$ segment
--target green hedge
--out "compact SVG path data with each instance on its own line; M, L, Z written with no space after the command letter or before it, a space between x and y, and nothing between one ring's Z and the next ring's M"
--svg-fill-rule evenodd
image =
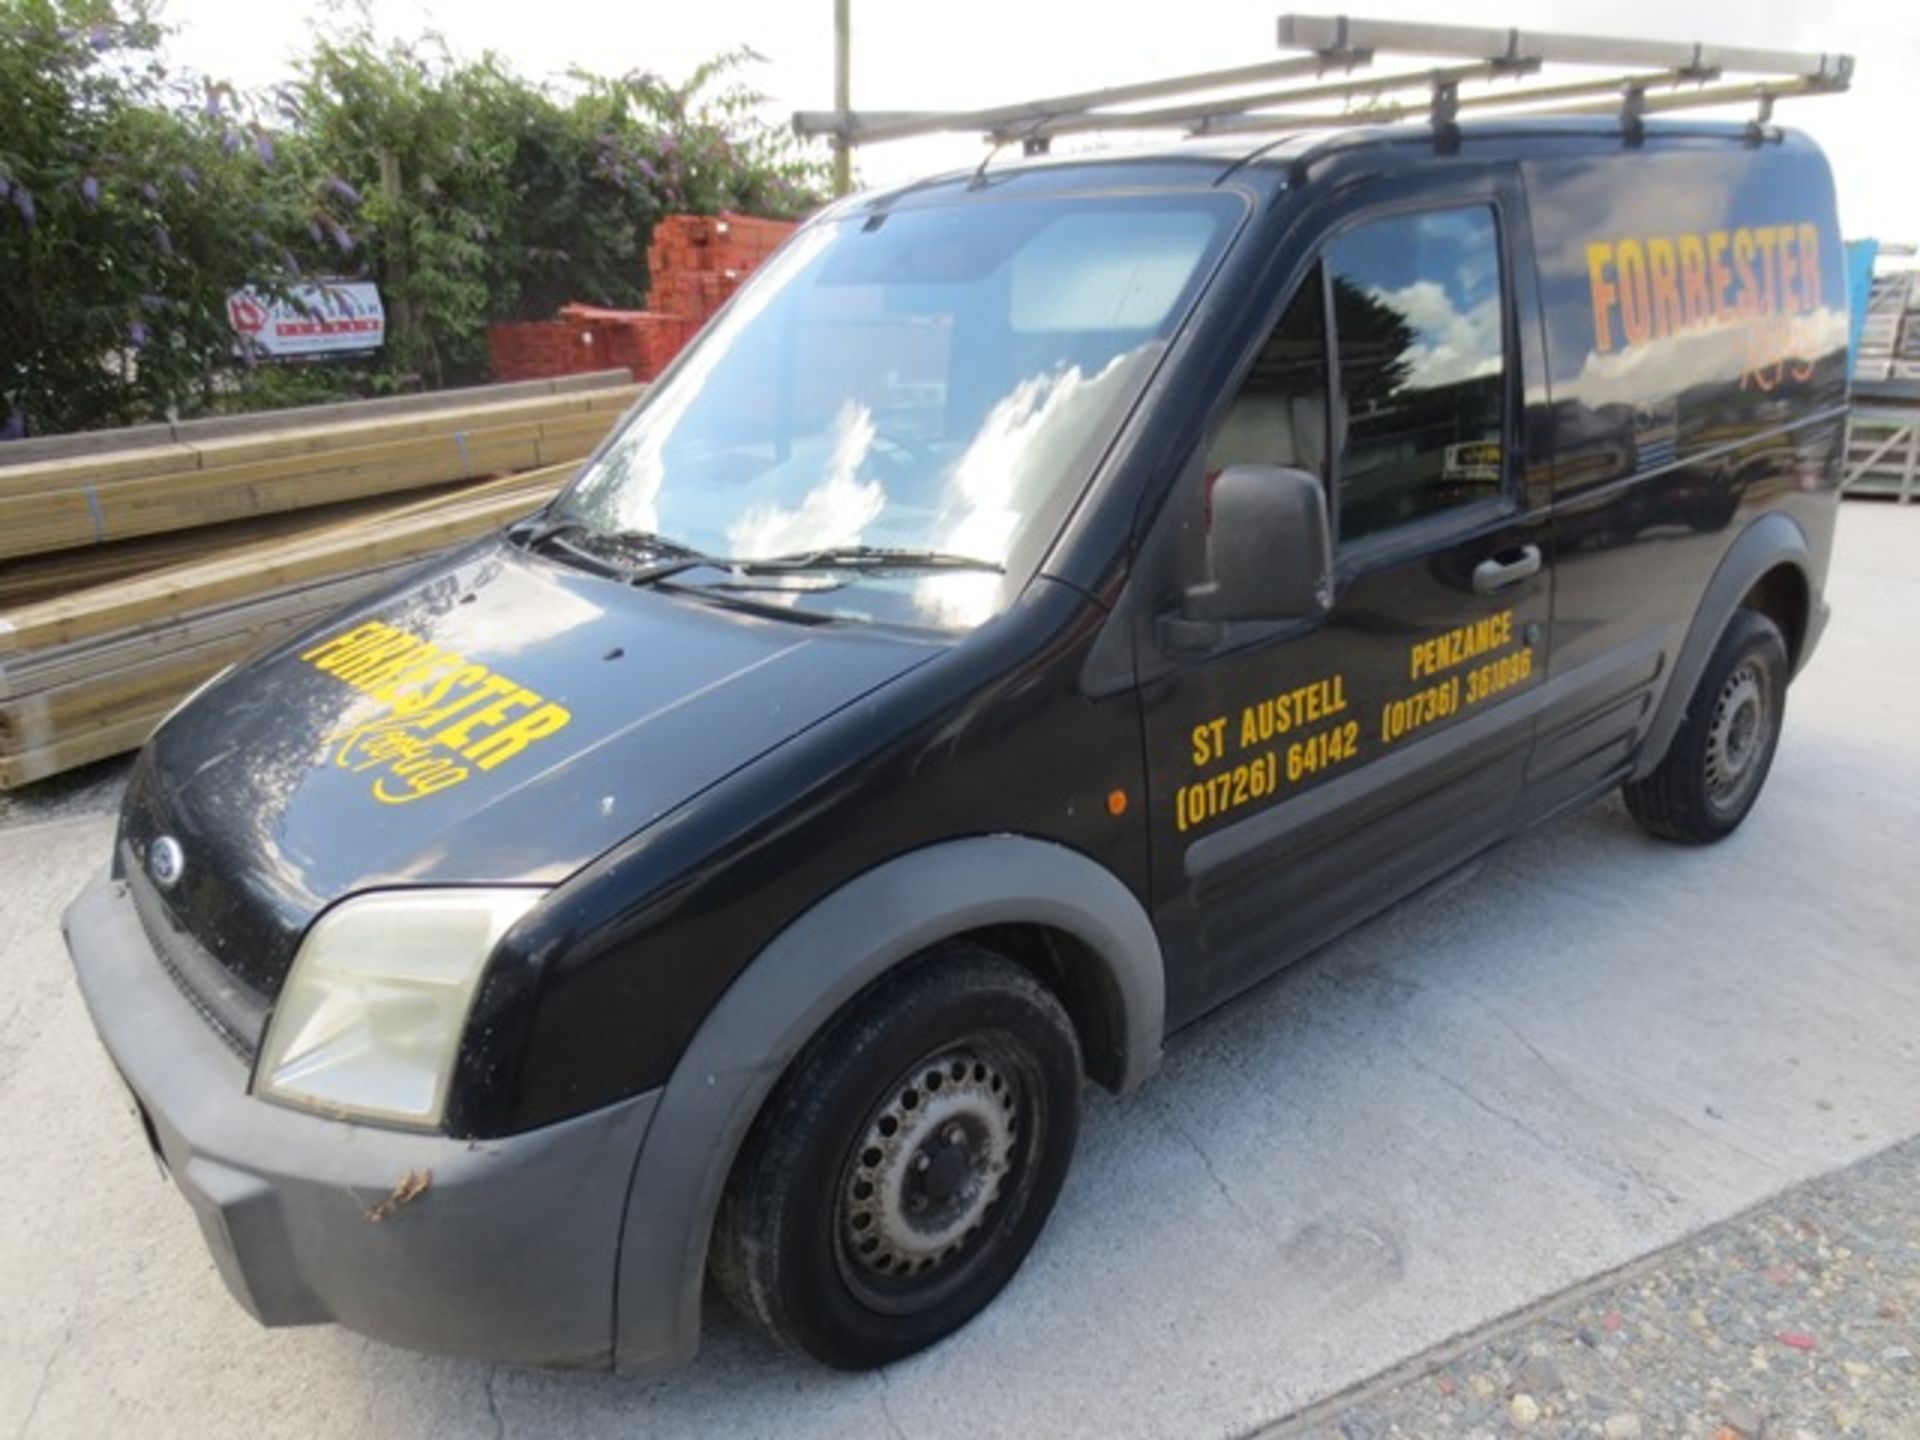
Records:
M164 34L142 7L102 0L0 0L0 434L36 434L485 379L485 327L492 319L545 316L566 300L634 306L645 296L644 252L653 222L665 212L730 210L793 217L818 203L825 170L760 115L760 98L742 80L751 52L725 54L677 85L643 73L611 78L577 71L564 91L526 81L493 54L461 61L434 40L384 44L365 29L315 41L288 83L260 95L168 69L158 50ZM289 369L235 360L225 295L247 283L275 292L307 275L366 277L380 283L388 314L388 345L373 361Z

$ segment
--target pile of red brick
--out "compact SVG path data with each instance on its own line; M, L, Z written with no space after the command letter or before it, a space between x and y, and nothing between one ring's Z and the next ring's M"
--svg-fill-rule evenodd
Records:
M535 379L608 369L611 363L600 360L595 334L572 321L553 320L493 324L488 329L489 366L493 380L504 382Z
M626 311L575 304L563 306L556 320L496 324L489 328L490 365L496 381L532 379L618 367L627 368L640 382L655 378L708 318L724 304L751 270L771 254L793 229L793 223L723 213L717 216L673 215L657 223L648 252L651 285L648 310Z

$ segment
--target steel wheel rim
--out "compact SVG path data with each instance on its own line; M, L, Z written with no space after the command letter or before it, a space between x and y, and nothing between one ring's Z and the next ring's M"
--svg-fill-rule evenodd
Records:
M1032 1112L1038 1076L1005 1048L973 1040L942 1048L910 1066L870 1112L842 1170L834 1207L834 1246L843 1278L861 1302L876 1310L905 1313L933 1304L975 1273L1005 1217L1008 1202L1022 1188L1035 1128Z
M1709 800L1722 811L1734 807L1752 786L1759 774L1772 730L1772 708L1768 678L1756 661L1749 659L1731 672L1716 699L1707 739L1706 787Z

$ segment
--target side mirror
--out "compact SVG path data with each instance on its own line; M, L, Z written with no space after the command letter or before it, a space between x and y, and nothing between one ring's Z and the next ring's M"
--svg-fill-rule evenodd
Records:
M1323 485L1315 475L1299 469L1260 465L1234 465L1221 473L1213 485L1207 546L1209 579L1187 590L1177 624L1198 622L1207 629L1229 621L1272 621L1313 618L1325 614L1332 604L1331 536Z

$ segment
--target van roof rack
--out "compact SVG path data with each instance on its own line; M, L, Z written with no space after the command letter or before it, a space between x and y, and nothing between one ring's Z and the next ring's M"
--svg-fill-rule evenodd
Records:
M1275 133L1396 122L1427 115L1437 130L1452 131L1462 111L1485 110L1496 115L1555 116L1618 113L1631 137L1645 115L1750 102L1756 104L1755 126L1767 124L1779 99L1844 92L1850 84L1854 59L1847 55L1331 16L1287 14L1278 18L1279 48L1302 53L1250 65L960 112L835 110L796 112L793 125L801 136L827 136L845 148L943 133L978 133L995 146L1019 142L1027 154L1045 154L1054 137L1099 131L1175 129L1191 135ZM1375 71L1375 64L1409 57L1457 63ZM1529 83L1552 66L1551 83Z

